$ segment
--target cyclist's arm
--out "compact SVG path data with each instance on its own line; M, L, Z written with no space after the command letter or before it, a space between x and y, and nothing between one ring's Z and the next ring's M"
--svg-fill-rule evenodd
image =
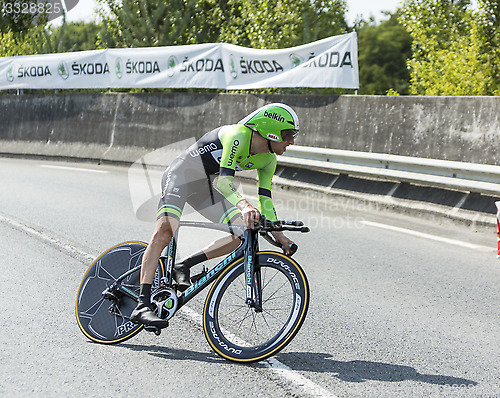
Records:
M272 179L274 175L276 169L277 161L274 155L271 160L264 168L258 169L258 177L259 181L258 194L258 206L260 211L268 220L273 221L277 221L277 216L274 205L272 200L271 193Z
M237 132L233 133L229 132L220 137L223 148L220 163L219 176L216 181L216 189L231 203L235 206L241 201L245 199L237 189L234 180L236 165L236 160L240 154L245 151L245 139Z
M253 228L255 222L259 222L260 216L259 211L252 206L241 194L237 189L234 183L234 179L236 164L236 160L240 153L248 152L248 148L245 148L245 139L237 134L229 134L221 138L221 142L223 146L223 151L220 162L219 176L216 181L216 188L227 200L241 211L244 222L249 228Z
M274 156L271 162L265 167L258 170L259 182L259 208L261 212L268 220L275 221L277 220L277 216L271 196L272 179L274 175L277 163L276 157ZM295 243L283 234L280 230L271 232L275 240L276 240L280 243L285 254L291 255L291 251L290 246Z

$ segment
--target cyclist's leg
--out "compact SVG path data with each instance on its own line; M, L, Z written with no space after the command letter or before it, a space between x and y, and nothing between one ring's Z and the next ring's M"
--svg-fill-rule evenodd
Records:
M156 316L151 307L151 290L155 272L160 255L171 239L178 226L178 220L172 217L166 216L162 216L156 223L154 232L144 254L141 268L140 291L139 300L137 305L131 315L131 322L147 325L154 326L161 328L168 326L168 322Z
M141 284L152 284L156 270L158 260L166 246L169 244L175 231L177 230L179 222L178 219L169 215L161 216L156 222L154 231L143 257L141 272Z
M200 212L203 216L214 222L232 225L243 225L244 223L240 211L226 199L223 195L216 191L213 194L213 199L215 204L207 207L203 206ZM241 243L240 236L232 234L230 236L224 237L213 242L203 249L203 251L207 256L208 259L216 258L230 253L236 249Z
M191 194L187 201L195 210L209 220L215 223L238 224L244 224L240 211L234 206L222 195L207 184L212 183L207 179L205 184L200 182L197 192ZM233 235L221 238L211 243L200 251L186 258L174 266L173 275L178 285L179 290L183 291L191 285L190 278L190 268L209 259L211 259L226 255L235 250L241 243L239 236Z
M156 269L156 265L162 252L169 243L178 227L186 195L186 185L183 179L182 166L182 161L178 160L173 162L171 166L166 170L162 178L162 196L159 201L158 208L157 219L153 233L148 246L144 254L141 269L141 278L140 293L138 305L131 314L131 320L136 323L161 327L166 327L168 324L165 320L158 318L151 308L151 289ZM170 194L175 189L175 195Z
M231 236L224 237L214 241L201 250L205 253L207 259L211 259L226 255L230 253L235 250L241 244L241 240L238 236L230 235ZM243 220L240 216L233 224L243 224Z

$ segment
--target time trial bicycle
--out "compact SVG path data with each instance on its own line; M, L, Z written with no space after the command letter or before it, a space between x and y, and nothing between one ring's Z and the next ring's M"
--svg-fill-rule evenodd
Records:
M276 354L292 340L302 326L307 313L310 297L308 280L301 266L291 257L275 251L259 251L259 235L275 246L281 246L268 233L272 231L289 231L310 232L300 221L268 221L263 217L253 230L241 225L218 224L188 221L181 221L179 227L205 228L228 232L242 237L242 245L208 271L204 266L201 273L190 278L193 284L182 293L178 292L172 277L172 269L176 257L178 229L159 261L154 280L151 299L154 311L161 318L169 320L187 303L204 289L212 284L205 301L202 318L204 333L209 344L218 355L234 362L245 363L260 361ZM130 319L130 314L137 304L139 297L141 262L147 244L139 241L131 241L116 245L99 256L85 274L79 287L76 302L76 314L78 325L85 336L96 343L111 344L120 343L132 337L144 329L160 335L162 329L135 324ZM298 249L293 244L292 253Z

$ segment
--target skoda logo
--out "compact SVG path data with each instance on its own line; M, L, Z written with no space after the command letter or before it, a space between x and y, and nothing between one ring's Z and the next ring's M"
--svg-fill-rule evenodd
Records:
M230 66L230 72L233 79L236 79L238 74L237 71L236 66L236 62L235 62L233 54L231 54L229 58Z
M10 69L9 67L6 73L6 77L9 82L13 82L14 81L13 68L15 67L11 66Z
M292 68L294 68L300 65L303 61L302 57L300 55L294 54L293 53L289 55L289 57L292 62Z
M64 61L63 61L59 63L58 68L58 73L60 77L64 80L68 79L69 75L69 69L67 65Z
M115 70L116 76L120 79L122 78L123 74L123 69L122 62L121 58L117 58L116 61L115 66Z
M167 73L169 77L172 77L174 75L176 66L178 65L178 61L176 57L172 55L171 55L168 60Z

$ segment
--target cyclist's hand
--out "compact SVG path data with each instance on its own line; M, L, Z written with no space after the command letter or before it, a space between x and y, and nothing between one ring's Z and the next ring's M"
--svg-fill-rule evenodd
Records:
M261 218L260 212L249 203L245 200L241 200L237 205L238 209L241 211L245 225L249 228L253 229L256 223L260 221L260 216Z
M275 231L271 233L276 241L277 240L282 246L282 247L284 254L288 255L292 255L293 253L290 246L294 245L294 242L288 238L280 231Z

